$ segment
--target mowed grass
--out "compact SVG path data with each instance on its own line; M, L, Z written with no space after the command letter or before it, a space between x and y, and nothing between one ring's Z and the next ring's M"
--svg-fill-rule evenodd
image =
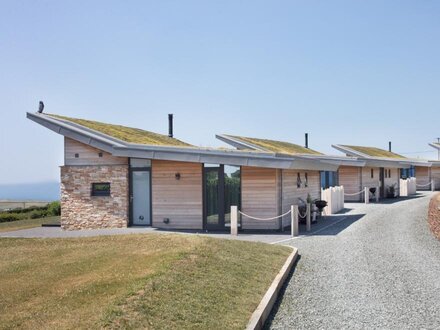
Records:
M0 232L15 231L15 230L26 229L30 228L39 227L43 224L50 224L59 223L60 219L59 215L54 217L50 217L35 219L27 219L0 223Z
M17 328L35 329L40 328L63 329L110 328L187 329L242 329L292 250L286 247L186 235L164 234L150 234L64 239L24 239L6 238L0 239L0 329Z

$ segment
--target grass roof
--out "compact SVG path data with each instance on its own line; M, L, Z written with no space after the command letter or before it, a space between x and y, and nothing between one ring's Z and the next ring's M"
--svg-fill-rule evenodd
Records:
M300 146L300 145L282 141L271 140L246 137L239 136L225 135L242 142L254 145L265 150L278 153L291 154L299 154L318 155L322 155L322 154L314 150Z
M47 115L57 119L60 119L74 123L107 135L126 142L131 143L150 145L171 146L190 147L193 146L177 139L168 137L168 136L136 128L110 124L89 120L72 118L53 114L49 114Z
M368 156L375 157L389 158L402 159L407 158L403 156L389 151L378 148L373 147L357 146L347 145L343 145L343 147L349 148L353 150L364 154Z

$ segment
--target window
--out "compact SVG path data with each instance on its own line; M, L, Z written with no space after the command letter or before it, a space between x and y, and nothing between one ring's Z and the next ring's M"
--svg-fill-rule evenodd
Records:
M371 169L371 178L374 178L374 169Z
M307 187L308 187L308 173L305 173L305 182L304 186Z
M110 183L92 183L91 197L92 196L110 196Z
M388 177L391 178L391 169L389 169L388 172Z
M385 169L385 178L388 178L388 171L389 170Z
M297 176L297 188L301 188L301 184L302 182L301 181L300 174L298 171Z

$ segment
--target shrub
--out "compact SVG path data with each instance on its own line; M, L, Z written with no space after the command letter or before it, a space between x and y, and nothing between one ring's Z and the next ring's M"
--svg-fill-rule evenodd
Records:
M47 210L35 210L31 212L30 211L29 218L31 219L35 219L42 218L47 216Z
M61 213L61 208L60 203L59 201L55 201L51 203L50 203L47 208L47 215L50 216L59 216Z
M4 222L8 222L20 220L22 218L21 216L17 214L1 213L0 214L0 223Z

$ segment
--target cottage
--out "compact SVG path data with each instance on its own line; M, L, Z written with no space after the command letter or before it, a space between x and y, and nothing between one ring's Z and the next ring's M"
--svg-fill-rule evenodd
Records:
M68 230L92 228L105 228L135 226L151 226L159 228L203 230L225 230L230 224L230 205L238 205L241 210L257 217L271 217L281 214L299 197L305 198L310 193L314 199L320 196L320 171L335 172L341 164L351 164L356 161L342 157L330 157L308 150L300 152L279 152L268 149L243 148L235 150L196 147L173 137L171 116L168 136L138 129L93 121L39 113L26 113L29 119L59 134L64 136L64 163L61 167L61 227ZM241 229L269 229L278 230L289 225L288 219L268 221L263 222L247 218L241 221Z
M409 159L391 151L391 143L388 151L380 148L373 147L346 145L339 145L331 145L335 149L342 152L348 156L355 157L359 160L364 160L364 166L341 166L339 169L339 184L344 186L347 201L361 201L364 197L362 193L356 194L366 188L378 188L378 192L380 199L390 195L397 196L399 192L399 188L400 178L410 177L414 176L414 168L428 169L432 165L425 161Z

